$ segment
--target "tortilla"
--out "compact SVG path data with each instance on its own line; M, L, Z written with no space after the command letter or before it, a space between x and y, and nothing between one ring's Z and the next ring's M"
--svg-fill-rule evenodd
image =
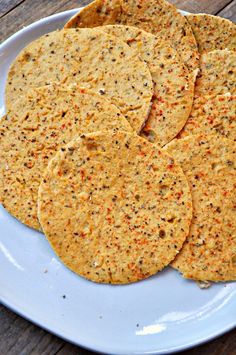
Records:
M172 266L180 271L185 278L193 279L203 281L223 281L236 280L236 210L235 206L236 196L236 170L235 166L236 158L236 144L230 140L213 134L208 136L204 135L189 136L182 139L175 139L165 147L166 151L174 156L177 162L181 165L190 185L193 199L193 218L189 235L181 251L172 264Z
M186 124L183 129L178 136L179 138L183 138L184 136L196 134L204 134L208 135L214 133L229 139L236 141L236 96L229 94L223 94L225 95L210 96L200 97L194 100L194 104L192 109L191 114Z
M194 93L194 78L189 73L187 68L183 63L178 54L168 43L165 43L153 35L147 32L137 28L129 26L117 25L107 25L99 28L109 34L119 38L126 42L141 58L147 64L151 74L154 86L154 95L152 101L152 107L145 127L142 132L142 136L147 138L151 141L163 146L175 137L183 127L187 120L191 110Z
M42 228L52 247L63 263L73 271L90 280L102 283L120 284L134 282L148 277L156 273L171 262L181 247L187 236L192 215L191 196L186 179L181 169L170 156L160 150L154 145L134 134L110 131L87 134L83 135L69 143L64 151L60 151L50 162L46 171L39 189L39 218Z
M236 52L231 51L227 50L216 50L208 53L204 53L201 57L200 62L200 71L196 80L195 93L196 97L208 95L215 95L227 93L236 94Z
M223 50L223 49L236 50L236 26L234 23L227 19L207 14L191 14L186 17L191 26L198 45L198 49L200 54L218 49Z
M64 28L79 28L77 27L87 28L100 26L118 23L120 22L121 10L121 5L120 0L97 0L90 3L79 11L79 12L72 16L69 21L65 24Z
M191 27L185 17L181 15L173 5L164 0L152 0L148 1L132 0L96 0L84 8L66 23L65 28L86 27L93 27L111 24L120 24L138 27L148 32L150 32L166 41L170 41L174 47L179 53L183 61L191 71L196 71L198 67L199 55L195 38L192 31Z
M40 228L37 217L37 201L38 189L42 175L50 159L58 149L62 147L75 136L84 132L91 132L100 129L108 129L119 128L130 131L132 130L129 124L119 110L102 96L76 86L70 88L61 84L54 84L31 90L18 100L7 116L0 121L0 179L1 183L0 199L4 207L14 216L27 225L36 229Z
M13 63L9 71L6 89L6 101L7 109L10 109L18 97L24 94L27 89L49 84L56 81L68 84L72 84L77 83L81 86L94 90L109 99L115 104L126 117L134 129L139 132L144 124L149 112L153 89L151 75L146 64L137 57L127 44L117 38L108 35L97 29L73 29L52 32L41 37L33 42L22 51Z

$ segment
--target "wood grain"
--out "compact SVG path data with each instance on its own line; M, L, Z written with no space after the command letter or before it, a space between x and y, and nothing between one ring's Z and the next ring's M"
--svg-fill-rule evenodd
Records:
M0 355L84 355L91 355L95 353L82 349L67 342L59 338L36 326L0 305ZM43 17L62 11L85 5L91 1L87 0L72 0L68 1L58 0L0 0L0 42L23 27ZM202 12L216 14L236 22L236 0L169 0L181 9L192 12ZM209 343L178 354L183 355L236 355L236 329L214 340Z
M180 0L169 0L169 2L175 5L180 9L194 13L203 13L216 14L227 5L232 1L230 0L202 0L198 1Z
M13 1L5 0L1 0L0 3L0 18L4 15L5 15L9 12L14 8L24 1L25 0L11 0Z
M37 327L8 310L2 306L0 306L0 354L4 355L11 354L9 355L28 354L42 354L49 355L53 352L59 350L65 344L62 340L52 335Z
M220 11L218 15L226 18L234 22L235 24L236 22L236 0L233 1L221 11Z
M19 6L15 7L12 11L7 14L1 19L0 36L1 42L7 38L18 30L19 30L33 22L34 22L44 17L63 11L68 10L82 6L84 6L90 2L89 0L79 0L81 1L73 0L68 1L58 0L49 1L47 0L26 0Z

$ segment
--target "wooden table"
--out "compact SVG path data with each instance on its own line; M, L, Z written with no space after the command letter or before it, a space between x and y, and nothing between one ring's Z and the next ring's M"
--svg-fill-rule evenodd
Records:
M22 354L44 355L55 354L59 355L88 354L93 354L93 353L70 344L30 323L2 306L0 306L0 355L7 355ZM0 43L12 34L27 25L43 17L66 10L85 5L91 1L85 0L72 0L68 1L64 0L0 0ZM178 8L194 13L203 12L222 16L236 22L236 0L171 0ZM203 355L207 354L216 355L236 355L236 329L209 343L187 351L180 354L199 355Z

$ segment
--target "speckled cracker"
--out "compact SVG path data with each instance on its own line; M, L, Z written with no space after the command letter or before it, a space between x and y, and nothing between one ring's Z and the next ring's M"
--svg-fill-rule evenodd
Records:
M236 94L236 52L227 50L216 50L208 53L204 53L201 57L200 62L200 71L197 78L196 82L195 91L195 96L215 95L227 93Z
M195 38L192 31L191 27L185 17L180 14L175 7L164 0L153 0L147 1L141 0L96 0L87 6L69 20L65 26L66 28L77 27L92 27L117 23L135 26L152 33L160 37L165 41L171 41L173 45L179 53L182 59L191 71L198 68L199 55Z
M86 6L72 17L70 19L65 25L64 28L72 28L83 27L87 28L105 25L114 24L120 20L121 14L121 4L120 0L97 0L92 2Z
M104 31L125 41L148 65L154 85L154 94L152 102L152 107L145 127L142 133L143 137L147 137L151 141L163 146L175 137L183 127L189 115L191 110L194 92L194 77L190 76L187 68L183 63L178 54L169 44L162 41L158 38L151 34L135 27L119 25L110 25L99 27Z
M109 99L115 104L126 117L134 129L139 132L143 125L148 115L153 91L153 87L151 75L146 64L137 57L127 44L115 37L113 37L97 29L71 29L52 32L41 37L33 42L22 51L13 63L9 71L6 90L6 100L7 108L10 109L16 99L25 92L28 88L41 86L57 81L68 84L77 83L82 86L92 89Z
M182 138L190 134L208 134L215 133L225 137L226 138L236 141L236 95L224 94L225 95L210 96L200 97L194 100L194 104L192 109L191 114L186 124L181 132L180 131L179 137Z
M218 49L223 49L236 50L236 25L232 22L226 19L220 17L207 14L191 14L186 17L191 26L197 42L199 51L200 53L209 52Z
M117 284L128 283L144 279L157 272L171 262L180 249L188 234L192 213L191 196L186 178L181 169L170 156L160 150L154 145L136 135L123 132L99 132L84 135L68 144L65 151L58 152L49 164L39 189L39 218L42 228L55 252L67 267L82 276L96 282Z
M236 198L236 144L230 140L216 135L196 135L173 141L164 148L181 164L190 185L193 199L193 219L190 230L189 236L180 253L172 264L174 268L178 269L183 275L186 278L204 281L219 281L236 280L236 208L235 204Z
M76 86L70 88L64 85L54 85L33 89L15 103L12 111L0 121L0 180L2 184L0 188L0 198L3 205L8 211L21 221L31 227L39 229L37 214L37 197L39 184L43 173L50 159L56 151L67 143L75 136L84 132L90 132L101 129L122 128L120 129L131 131L131 127L119 110L102 96Z

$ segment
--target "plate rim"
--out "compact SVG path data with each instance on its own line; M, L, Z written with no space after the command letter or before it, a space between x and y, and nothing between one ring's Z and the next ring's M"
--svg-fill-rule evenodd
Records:
M147 350L148 351L142 352L136 351L131 353L127 352L119 351L111 352L107 349L97 347L93 349L92 345L86 344L78 339L78 341L74 340L69 336L64 335L59 331L53 329L39 321L33 318L33 316L17 308L10 302L2 298L0 300L1 304L28 321L48 332L74 345L96 353L112 355L149 355L160 354L158 355L167 354L171 354L176 353L197 347L215 339L236 328L236 322L224 327L220 332L215 331L214 333L203 338L201 337L195 341L191 341L182 345L163 350L156 350L155 352Z
M236 328L236 322L231 322L223 327L220 331L216 331L204 337L200 336L195 338L195 340L186 343L182 345L163 350L149 351L141 352L137 351L130 353L125 353L122 351L111 352L107 349L99 347L94 348L93 346L82 341L73 339L68 335L64 335L62 331L58 330L54 330L53 327L45 325L45 323L39 320L33 316L32 312L26 313L28 312L20 309L17 305L1 296L0 297L0 304L6 307L18 315L29 321L35 325L56 336L75 345L91 351L103 354L113 354L120 355L135 354L139 355L144 354L169 354L174 353L192 348L206 343L213 340L218 337L221 336L227 332ZM24 27L20 30L16 32L9 37L0 44L0 52L4 51L5 47L6 47L10 44L12 40L15 40L26 32L39 26L52 21L55 19L59 20L60 18L64 18L66 15L71 16L80 11L84 7L79 7L74 9L63 11L40 19ZM178 10L184 15L190 14L188 11Z

